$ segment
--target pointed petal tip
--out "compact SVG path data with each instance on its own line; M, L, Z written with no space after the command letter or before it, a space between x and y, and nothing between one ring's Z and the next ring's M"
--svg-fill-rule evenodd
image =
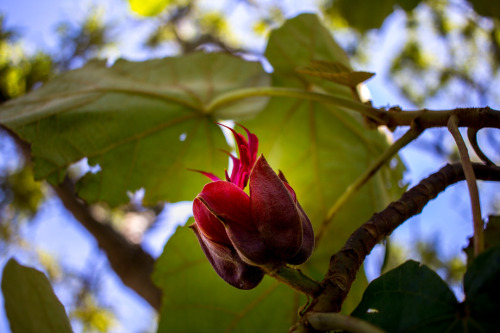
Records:
M288 182L285 176L281 170L278 170L278 175L280 179L284 182L288 184Z
M199 173L205 176L211 180L214 181L220 181L221 179L212 173L207 172L195 169L191 169L189 168L186 170L194 172Z

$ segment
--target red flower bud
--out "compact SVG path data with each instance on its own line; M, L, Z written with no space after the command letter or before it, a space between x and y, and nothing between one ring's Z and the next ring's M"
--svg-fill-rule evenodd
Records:
M231 129L238 145L240 160L233 156L233 170L230 177L226 171L226 181L219 180L211 174L201 172L214 181L207 184L195 199L193 205L193 211L196 223L192 226L207 257L218 274L228 283L242 289L254 288L263 277L263 268L271 269L287 264L297 265L306 261L312 253L314 246L314 236L312 226L306 214L298 202L294 191L281 172L277 176L262 155L257 159L258 138L247 130L248 140ZM249 181L250 196L243 190Z

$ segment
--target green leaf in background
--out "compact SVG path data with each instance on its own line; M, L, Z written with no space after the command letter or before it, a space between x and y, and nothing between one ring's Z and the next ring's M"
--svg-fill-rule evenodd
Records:
M204 255L192 230L186 227L179 227L167 243L162 254L158 260L153 278L155 282L163 291L163 303L161 311L158 332L219 332L223 333L236 332L240 333L269 332L286 332L296 321L299 306L305 303L305 299L287 287L278 283L271 278L265 277L262 283L253 290L239 290L229 285L218 276Z
M354 88L360 83L365 81L374 76L374 73L359 71L353 71L346 66L340 63L314 60L309 66L297 69L297 72L319 77L339 84Z
M61 181L69 165L87 156L90 165L99 164L101 171L95 174L88 173L78 184L79 194L89 202L105 201L114 206L127 201L127 192L142 188L146 189L145 204L153 204L160 200L176 201L191 200L202 187L207 179L186 170L190 168L222 173L227 164L227 157L218 150L228 148L220 128L214 122L220 114L213 114L205 108L215 98L222 94L243 88L267 85L268 77L259 63L245 61L237 57L223 54L194 53L183 57L154 60L137 63L119 60L111 67L106 67L105 62L91 62L84 67L61 75L41 88L23 97L4 104L0 108L0 122L11 128L23 139L31 143L35 178L47 178L54 183ZM262 109L268 99L261 97L233 103L216 111L235 118L255 113Z
M410 260L371 282L366 290L361 302L351 315L365 320L390 332L455 332L461 325L458 319L458 311L459 305L453 293L442 279L433 271L427 267Z
M485 251L495 247L500 246L500 216L490 215L487 222L486 227L484 231L484 241ZM463 249L467 256L467 266L470 266L473 261L474 263L474 241L473 237L469 237L469 245Z
M253 119L244 124L259 136L261 150L272 167L283 172L294 189L301 204L312 221L314 229L318 231L330 208L346 189L368 168L370 164L388 145L387 138L378 131L368 130L363 124L363 119L358 114L347 112L334 105L289 98L273 97L265 109ZM353 101L357 98L349 87L308 75L297 73L296 69L305 67L317 60L339 63L350 70L346 55L315 15L305 14L287 21L282 27L272 32L266 51L266 56L274 68L273 85L326 91ZM403 193L397 182L402 178L402 169L400 165L397 170L382 169L364 189L355 195L339 213L321 238L310 260L305 266L306 271L320 281L326 272L330 256L339 250L350 234L370 217L373 212L382 208ZM344 311L351 311L361 298L362 293L367 283L361 271L358 280L344 306Z
M330 32L322 24L316 15L310 14L302 14L285 22L283 26L271 32L266 50L265 55L270 62L274 69L273 78L273 86L280 86L302 88L310 88L310 82L316 86L316 90L325 91L333 94L346 95L350 94L350 88L338 84L297 72L297 69L310 65L312 61L317 61L334 62L344 66L350 70L349 60L346 54L333 38Z
M399 6L408 12L412 11L422 0L383 0L379 1L363 0L337 0L333 2L332 8L326 9L329 11L337 11L340 15L342 17L346 19L350 26L364 33L366 30L380 28L385 20L394 10L397 5Z
M495 18L500 20L500 7L498 3L499 2L487 0L472 0L470 1L473 6L475 11L480 15Z
M171 3L171 0L129 0L130 8L136 13L143 16L153 16L157 15L164 10L165 7Z
M481 254L474 260L464 276L464 289L466 296L465 306L466 310L465 313L470 315L472 318L470 326L475 330L485 332L494 332L499 330L500 322L500 245Z
M50 284L46 276L38 270L20 265L16 260L10 259L5 266L2 279L2 289L4 298L6 313L13 333L51 333L56 332L60 333L73 332L64 308L54 293Z

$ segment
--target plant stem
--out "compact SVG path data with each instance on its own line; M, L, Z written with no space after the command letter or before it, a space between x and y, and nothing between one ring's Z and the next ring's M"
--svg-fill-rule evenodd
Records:
M376 125L385 125L391 128L399 126L409 126L417 120L419 124L423 129L435 127L442 127L447 126L447 122L451 115L456 115L460 120L461 126L471 127L479 129L485 127L500 128L500 112L487 107L475 108L460 108L448 110L428 110L426 109L413 111L391 110L378 109L354 100L323 93L314 92L302 89L298 89L282 87L271 87L257 87L240 89L222 94L215 98L207 105L202 109L206 113L211 113L215 110L226 105L248 98L263 96L287 97L321 102L335 105L343 109L360 113L365 116L374 121Z
M384 153L377 158L368 169L353 182L343 193L331 207L322 223L316 232L316 245L320 241L330 223L339 211L358 190L387 162L403 148L409 143L416 139L422 132L422 130L415 122L408 131L388 148Z
M378 116L379 113L384 112L360 102L327 94L308 91L307 90L281 87L255 87L253 88L247 88L225 93L217 97L208 104L205 109L207 113L211 113L214 110L228 104L233 103L246 98L262 96L288 97L333 104L343 109L358 112L372 119L381 121Z
M301 270L292 268L287 266L283 266L275 270L272 270L265 272L270 276L283 283L287 285L293 289L301 293L309 296L313 296L317 295L322 291L320 283L312 279L303 273Z
M385 333L385 331L379 328L364 320L354 317L338 313L331 312L327 313L317 313L309 313L306 317L306 321L315 329L321 331L341 330L345 330L354 333Z
M484 228L481 213L480 202L476 178L472 166L466 145L462 137L458 128L459 120L456 115L452 115L449 119L448 124L448 128L453 137L456 142L468 187L472 210L474 237L474 255L477 256L484 250L484 234L483 230Z

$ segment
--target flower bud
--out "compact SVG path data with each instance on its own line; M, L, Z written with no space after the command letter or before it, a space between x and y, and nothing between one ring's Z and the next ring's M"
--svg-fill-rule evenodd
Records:
M226 181L220 180L214 175L201 172L214 181L205 185L202 191L194 200L193 211L196 222L192 226L207 257L218 274L227 282L240 289L249 289L255 287L261 280L265 270L271 270L287 264L298 265L306 261L312 253L314 246L314 235L311 222L298 202L294 191L281 172L276 174L262 155L257 158L258 138L247 130L248 141L240 134L231 129L238 145L240 159L230 155L233 160L233 170L230 177L226 171ZM249 195L243 190L249 182Z

